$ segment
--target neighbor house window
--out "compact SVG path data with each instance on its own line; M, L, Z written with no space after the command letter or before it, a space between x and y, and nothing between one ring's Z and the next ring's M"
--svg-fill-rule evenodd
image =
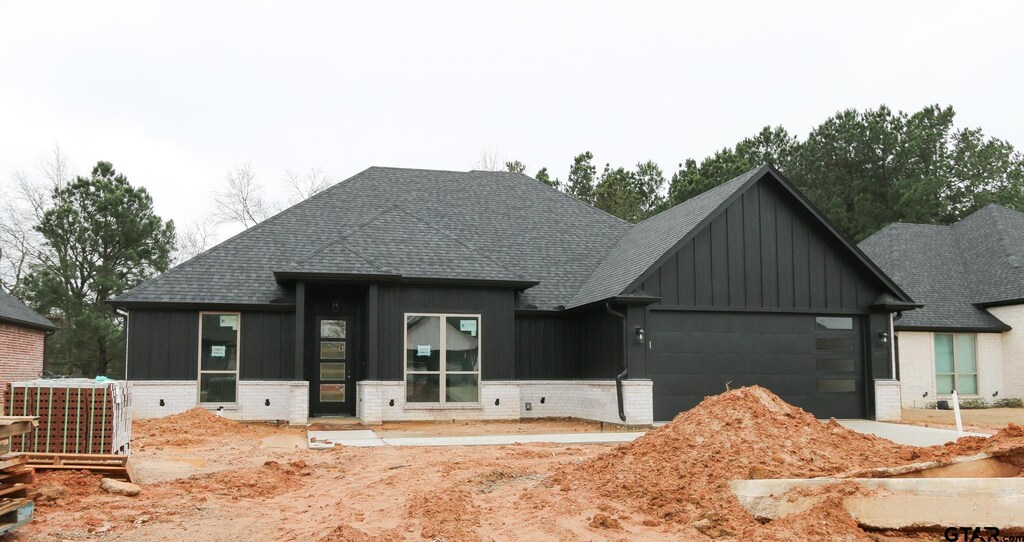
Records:
M240 313L224 313L202 312L200 316L199 390L199 402L216 404L235 403L237 395Z
M976 346L976 336L972 334L935 334L934 338L935 354L936 394L941 395L950 395L954 389L961 395L974 395L978 394L977 379Z
M431 314L405 314L406 403L479 403L480 363L480 315Z

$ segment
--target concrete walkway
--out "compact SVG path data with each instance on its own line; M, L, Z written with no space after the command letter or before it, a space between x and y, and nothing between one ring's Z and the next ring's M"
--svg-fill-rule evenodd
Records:
M837 420L840 424L854 431L878 436L900 444L916 446L927 446L940 445L954 441L958 438L955 430L926 427L873 421L869 420ZM974 436L987 437L988 435L965 432L963 436Z
M487 446L534 443L577 444L603 444L629 442L643 435L643 432L604 432L544 434L502 434L467 436L397 437L383 437L370 430L326 431L308 430L307 435L307 444L310 449L332 448L336 445L362 447L391 446ZM955 430L933 428L865 420L838 420L840 424L854 431L878 436L900 444L919 446L941 445L958 439ZM988 436L980 433L964 433L964 436Z
M330 448L336 445L363 447L386 446L487 446L533 443L578 444L603 444L629 442L643 435L643 432L570 433L552 434L517 434L439 437L380 437L370 430L357 431L307 431L307 441L310 449Z

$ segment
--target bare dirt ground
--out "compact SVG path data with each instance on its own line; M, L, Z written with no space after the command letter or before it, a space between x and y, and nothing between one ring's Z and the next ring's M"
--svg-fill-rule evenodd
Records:
M989 409L979 409L961 410L962 420L966 431L990 434L1002 429L1011 424L1024 425L1024 409L1018 408L991 408ZM904 409L902 413L903 423L933 427L954 428L955 425L953 410L919 409Z
M726 487L730 479L831 475L862 468L902 464L1024 443L1024 429L1014 425L992 439L961 439L957 445L915 449L850 431L834 423L822 423L758 387L734 390L712 398L630 444L573 446L536 444L493 447L414 448L410 447L339 448L319 451L305 450L303 429L240 424L197 410L158 420L137 422L132 460L142 479L143 493L133 498L102 493L97 476L80 472L40 473L33 492L37 505L36 520L14 532L13 540L215 541L264 540L328 542L413 540L474 541L496 540L531 541L794 540L935 540L934 534L864 533L838 504L842 491L820 507L762 525L744 511Z

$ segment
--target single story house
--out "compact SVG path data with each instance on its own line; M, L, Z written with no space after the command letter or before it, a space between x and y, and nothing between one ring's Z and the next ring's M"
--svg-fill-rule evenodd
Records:
M127 319L126 371L138 416L158 416L203 404L240 419L282 419L301 424L310 416L352 415L368 423L395 420L510 419L541 417L571 417L639 425L665 420L730 387L760 384L821 417L861 418L898 416L898 384L892 381L891 314L912 306L912 300L793 187L776 169L764 165L634 226L519 173L478 171L461 172L372 167L286 210L112 300Z
M42 374L45 352L45 337L56 328L54 324L25 305L18 299L0 289L0 390L5 390L9 382L38 378ZM4 405L5 391L0 391L0 406Z
M859 246L924 307L906 314L895 322L898 350L898 377L901 382L903 407L920 408L937 400L948 399L955 388L961 398L979 398L991 403L1001 398L1024 398L1024 213L991 203L953 225L891 224L862 242Z

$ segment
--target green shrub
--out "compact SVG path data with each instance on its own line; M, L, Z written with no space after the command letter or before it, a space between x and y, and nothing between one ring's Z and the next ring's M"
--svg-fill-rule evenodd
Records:
M969 399L964 399L960 400L960 409L985 409L991 406L982 398L971 398Z
M1020 398L1001 398L994 401L993 406L1000 408L1024 408L1024 401Z

